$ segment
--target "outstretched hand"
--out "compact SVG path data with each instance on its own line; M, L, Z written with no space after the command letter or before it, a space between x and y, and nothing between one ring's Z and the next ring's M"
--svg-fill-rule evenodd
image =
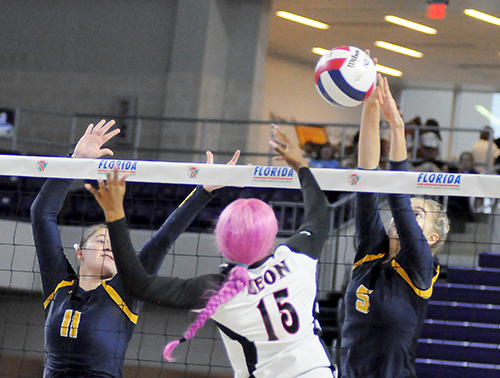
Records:
M399 112L396 102L393 97L389 87L387 77L382 78L382 76L378 73L378 78L380 90L380 96L381 110L382 114L385 119L389 123L391 127L400 127L404 128L404 122Z
M291 142L285 134L281 131L277 125L273 125L273 139L269 141L270 145L279 156L274 157L274 160L280 161L284 161L292 168L296 171L303 167L309 167L299 147L295 143Z
M107 131L115 124L115 120L111 120L107 122L104 119L95 125L90 123L82 137L81 137L76 146L72 157L77 158L98 158L107 155L113 155L113 151L108 148L101 148L104 144L119 133L121 129L115 129L109 132Z
M114 169L111 171L108 170L106 174L106 182L101 178L98 179L98 189L96 189L90 184L85 184L85 188L92 193L104 211L106 219L106 221L111 222L125 217L123 202L126 186L125 181L129 174L124 174L120 178L117 165L116 163Z
M235 165L238 161L240 154L240 150L237 150L234 154L230 161L226 164L229 165ZM203 185L203 187L206 191L211 192L214 190L224 187L223 185L211 185L205 184L207 185ZM205 164L213 164L213 154L211 151L207 151L206 153L207 159L207 163Z

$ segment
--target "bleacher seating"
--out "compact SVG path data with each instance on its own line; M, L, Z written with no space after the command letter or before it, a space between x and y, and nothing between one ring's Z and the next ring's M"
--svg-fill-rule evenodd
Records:
M482 252L479 256L479 268L448 267L447 282L436 282L434 292L429 304L426 321L422 331L417 349L417 372L419 377L433 377L488 378L500 377L500 253Z

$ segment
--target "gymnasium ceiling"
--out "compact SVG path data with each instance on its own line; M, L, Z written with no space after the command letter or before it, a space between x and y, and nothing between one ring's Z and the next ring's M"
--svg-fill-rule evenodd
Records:
M471 8L500 17L500 0L449 0L444 20L432 20L426 17L427 0L273 0L273 10L271 19L268 51L269 55L314 67L320 56L311 52L312 47L331 48L342 45L351 45L371 50L371 55L378 58L380 64L403 71L401 78L390 77L391 86L404 87L415 87L450 88L474 90L500 90L500 27L467 16L463 13L464 9ZM284 10L330 24L329 30L319 30L280 18L274 15L279 10ZM437 35L428 35L389 23L384 20L384 15L394 15L438 29ZM414 58L389 51L373 46L376 39L400 45L420 51L424 54L423 58Z

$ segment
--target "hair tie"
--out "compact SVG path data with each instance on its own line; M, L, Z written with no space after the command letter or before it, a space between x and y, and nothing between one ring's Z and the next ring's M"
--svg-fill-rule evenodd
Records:
M245 264L240 263L236 263L237 266L241 266L247 269L249 268L249 266Z

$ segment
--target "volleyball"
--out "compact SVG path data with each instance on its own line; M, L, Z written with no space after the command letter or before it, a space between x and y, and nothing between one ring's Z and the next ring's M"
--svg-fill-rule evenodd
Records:
M347 107L354 107L359 105L370 95L376 84L377 71L374 63L370 56L360 49L353 46L343 46L332 49L321 57L318 62L315 69L315 81L317 90L326 101L333 105Z

